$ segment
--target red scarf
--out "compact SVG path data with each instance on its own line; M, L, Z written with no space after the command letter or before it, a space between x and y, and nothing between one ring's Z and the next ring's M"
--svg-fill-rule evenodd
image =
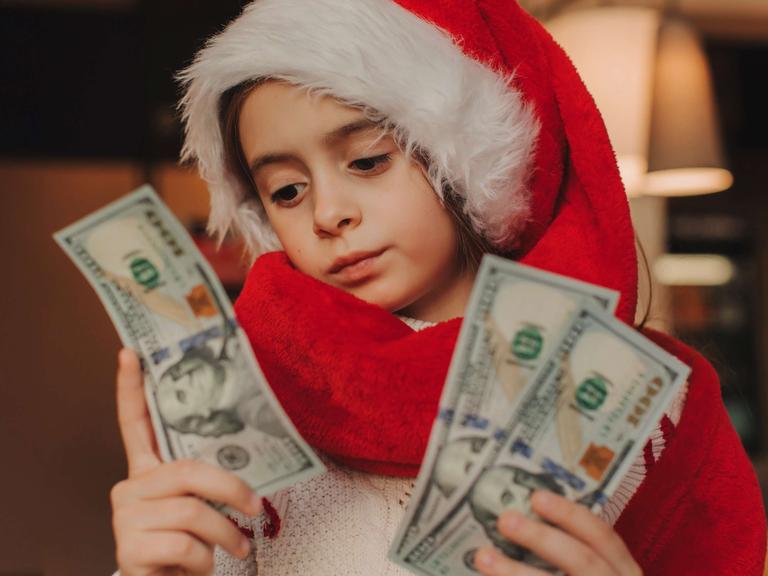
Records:
M306 441L338 462L363 471L409 477L416 476L424 453L460 325L460 318L416 332L387 311L310 277L294 269L283 253L269 253L258 259L252 269L235 307L238 319L249 336L256 356L276 396Z
M397 476L415 477L424 454L460 325L459 318L416 332L388 312L293 269L283 253L270 253L256 260L234 309L272 388L301 434L313 447L341 463L358 470ZM615 526L647 574L707 574L760 575L765 554L766 530L761 496L754 473L720 400L718 378L709 364L698 354L670 338L650 330L645 334L693 367L686 404L678 428L665 427L666 447L658 463L647 458L648 475Z

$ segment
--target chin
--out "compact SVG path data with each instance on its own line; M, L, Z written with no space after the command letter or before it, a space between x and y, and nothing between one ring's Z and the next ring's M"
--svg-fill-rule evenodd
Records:
M417 298L410 298L404 293L392 290L388 283L382 281L374 282L349 290L349 292L358 298L366 302L380 307L392 313L395 313L411 305Z

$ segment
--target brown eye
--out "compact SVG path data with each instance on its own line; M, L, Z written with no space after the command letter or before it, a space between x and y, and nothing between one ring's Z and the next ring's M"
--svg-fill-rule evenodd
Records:
M285 203L290 203L298 197L302 189L297 188L307 186L304 184L291 184L291 185L283 187L271 194L271 201L274 203L280 202Z
M371 172L380 166L382 166L390 160L390 154L385 154L377 156L359 159L352 162L351 165L363 172Z

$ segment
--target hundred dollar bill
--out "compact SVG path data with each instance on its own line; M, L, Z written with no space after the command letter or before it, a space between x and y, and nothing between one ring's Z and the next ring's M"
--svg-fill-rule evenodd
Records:
M144 374L145 394L162 457L166 461L184 458L196 458L234 472L260 494L268 494L321 473L326 469L316 455L302 439L278 403L256 361L246 336L236 321L233 309L216 276L185 230L149 186L145 186L60 231L53 236L97 292L124 344L139 353Z
M554 568L527 550L506 540L496 529L496 521L503 510L514 509L531 516L529 499L535 489L548 489L598 512L611 496L662 415L689 375L689 368L638 333L589 303L585 303L574 318L557 348L523 391L518 408L497 440L500 450L489 445L470 479L447 505L447 510L422 532L418 542L397 561L415 573L432 576L475 576L474 555L479 546L493 544L508 556L550 572L557 572ZM570 414L565 427L559 424L563 413Z
M488 436L506 424L524 386L557 344L572 317L584 302L594 302L611 314L615 311L619 297L618 292L526 266L501 258L490 256L484 261L488 271L482 284L483 295L479 309L472 316L472 321L479 322L478 331L482 334L472 355L475 360L471 377L462 383L449 427L448 442L468 436L473 437L480 433Z
M488 255L483 259L464 320L440 405L440 409L411 503L394 539L391 553L400 554L418 536L420 529L437 517L454 491L464 483L492 433L505 425L516 404L520 391L553 348L582 302L591 300L609 312L614 312L619 298L618 292L516 263L496 256Z

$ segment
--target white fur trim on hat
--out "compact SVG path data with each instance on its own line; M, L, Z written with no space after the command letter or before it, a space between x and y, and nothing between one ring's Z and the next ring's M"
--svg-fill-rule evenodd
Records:
M221 238L232 227L243 236L251 257L281 247L259 203L243 201L248 197L238 178L227 169L219 120L219 100L225 91L245 81L261 78L280 79L366 110L366 114L383 119L409 156L416 150L425 150L430 160L428 177L439 196L448 184L466 201L464 209L475 229L499 248L512 248L529 215L529 194L527 187L539 125L532 108L512 86L510 76L494 70L463 53L446 32L389 0L254 0L224 31L210 39L191 65L178 75L186 91L181 104L186 136L181 159L196 160L202 177L207 181L211 195L209 231Z

